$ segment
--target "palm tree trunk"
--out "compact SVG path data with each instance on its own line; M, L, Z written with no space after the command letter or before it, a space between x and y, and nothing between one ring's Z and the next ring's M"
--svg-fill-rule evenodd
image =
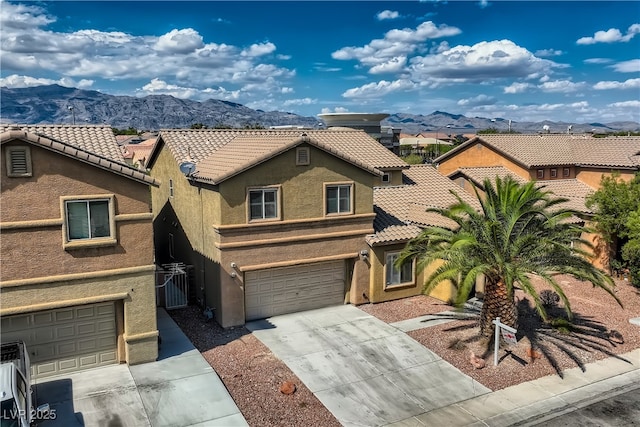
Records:
M506 286L502 280L495 281L488 278L485 282L484 297L480 321L480 331L482 336L490 337L494 334L495 326L492 322L496 317L500 317L500 322L517 329L517 322L518 318L516 305L513 297L513 293L508 291Z

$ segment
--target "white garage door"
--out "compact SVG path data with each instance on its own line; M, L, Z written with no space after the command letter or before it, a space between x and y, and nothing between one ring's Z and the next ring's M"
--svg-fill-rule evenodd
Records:
M32 362L32 375L37 378L115 363L117 362L117 341L114 302L109 302L43 311L20 315L2 317L1 321L2 341L24 340Z
M246 320L252 320L288 313L342 304L344 300L345 284L345 261L326 262L253 271L245 273L245 298Z

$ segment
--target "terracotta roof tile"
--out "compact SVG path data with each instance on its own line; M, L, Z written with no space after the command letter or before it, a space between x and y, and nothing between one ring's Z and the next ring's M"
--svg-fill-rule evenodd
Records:
M494 166L492 167L484 167L460 168L448 175L449 178L453 178L456 176L461 174L472 180L477 185L481 185L487 177L488 178L493 180L497 176L503 179L509 176L521 183L527 182L527 180L521 177L510 170L503 166Z
M189 160L196 163L199 178L216 182L240 172L268 158L305 141L375 173L379 170L406 168L407 164L363 131L355 130L337 130L333 129L321 130L228 130L206 129L181 129L179 130L162 130L159 138L166 144L178 163ZM309 140L302 140L303 134L307 136Z
M81 149L117 162L124 163L124 158L111 128L107 126L95 126L87 125L83 126L61 125L0 125L0 132L4 132L12 130L18 130L39 135L68 144Z
M498 151L517 161L529 169L538 166L580 165L601 167L640 168L640 137L617 137L595 138L589 135L555 134L497 134L495 135L482 135L469 141L441 156L436 160L441 161L450 157L468 146L481 140Z
M451 191L475 207L479 207L478 201L463 190L449 179L439 174L437 170L431 165L413 165L407 170L403 171L404 185L379 187L374 187L374 208L376 215L374 226L376 233L367 237L367 241L370 245L383 244L406 241L418 235L422 226L445 226L452 224L438 214L426 213L426 209L432 207L445 208L458 201Z
M125 164L123 154L115 139L111 128L91 126L20 126L12 125L10 126L0 126L0 141L3 143L17 139L25 141L93 165L100 168L146 184L157 186L161 183L142 171Z

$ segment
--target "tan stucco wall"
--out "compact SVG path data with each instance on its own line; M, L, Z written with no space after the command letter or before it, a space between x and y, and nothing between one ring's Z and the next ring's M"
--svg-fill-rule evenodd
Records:
M137 363L154 360L157 356L157 332L155 307L153 237L149 186L30 144L33 177L7 178L5 161L1 162L2 174L2 208L0 215L2 227L0 264L2 268L2 315L57 307L84 304L106 298L124 301L122 342L125 347L119 351L129 363ZM114 195L116 236L116 242L107 246L63 249L64 224L60 198L69 196L108 195ZM13 141L2 145L26 145L20 141Z
M528 170L520 166L506 158L490 148L478 142L457 153L453 156L441 162L438 166L438 170L442 175L446 176L459 168L470 167L478 167L503 166L525 179L529 179L530 174Z
M600 188L600 185L602 176L610 176L615 172L619 173L619 178L629 183L634 178L635 172L630 170L614 170L608 169L588 168L580 167L577 171L576 179L595 189Z
M246 201L248 188L273 185L281 185L281 217L283 221L324 217L324 184L353 182L354 214L373 213L373 191L371 182L372 174L310 145L310 165L296 166L295 150L290 150L280 155L220 184L219 189L222 200L220 225L237 224L245 224L249 220Z
M555 167L547 167L533 168L529 171L529 175L527 179L532 180L551 180L572 179L576 178L576 171L574 166L559 166ZM538 170L544 170L544 178L538 178ZM569 169L569 175L564 177L564 171L565 167ZM555 178L551 176L551 172L552 168L556 170L556 176Z
M370 258L371 268L370 272L369 301L375 303L393 300L421 294L422 292L423 275L419 272L414 272L415 278L414 285L398 286L386 288L385 282L386 278L385 267L385 262L386 254L390 252L399 252L404 248L404 244L399 245L377 246L372 249Z

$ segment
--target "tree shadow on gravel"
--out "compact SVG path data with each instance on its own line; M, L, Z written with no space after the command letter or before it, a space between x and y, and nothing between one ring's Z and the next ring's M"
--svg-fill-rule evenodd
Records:
M195 305L191 305L183 308L167 311L170 316L198 350L202 353L213 348L224 345L239 339L246 335L252 334L246 327L241 326L226 328L221 327L214 318L210 319L206 316L201 308Z
M567 356L584 372L586 367L578 352L599 353L630 363L630 361L612 352L610 348L624 343L624 337L617 331L608 329L603 323L589 316L574 312L571 321L562 307L550 307L546 308L550 322L544 322L530 301L522 298L518 303L518 339L527 338L531 345L529 352L530 358L544 357L551 365L559 377L564 378L562 370L554 353L553 348L559 350Z

